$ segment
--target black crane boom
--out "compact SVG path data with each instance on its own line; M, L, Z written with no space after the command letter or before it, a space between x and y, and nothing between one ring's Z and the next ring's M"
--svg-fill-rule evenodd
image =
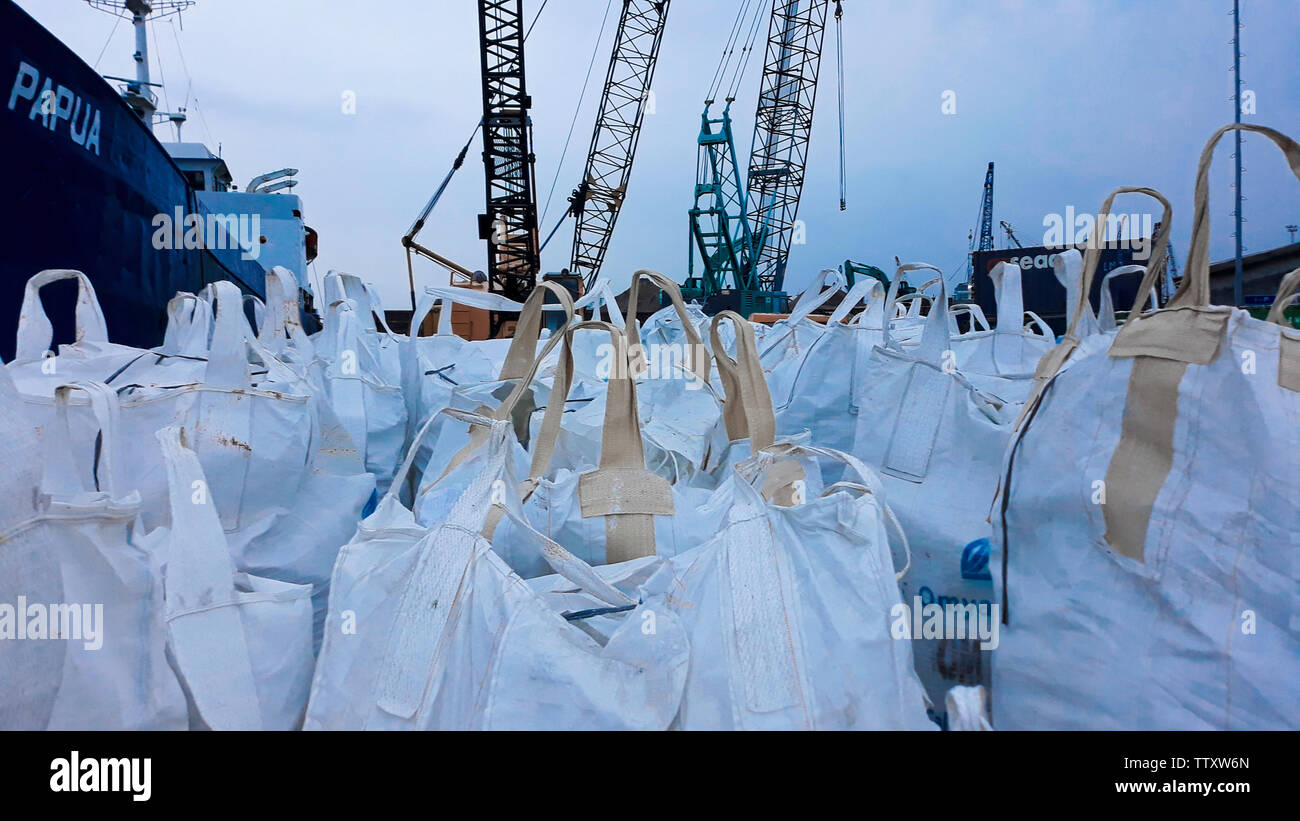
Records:
M483 108L482 128L486 194L486 213L479 216L479 237L488 241L488 267L489 289L517 301L524 301L534 285L540 268L535 193L534 158L531 147L530 98L526 91L523 40L522 0L478 0Z
M802 189L812 122L828 0L774 0L746 185L754 259L746 261L753 279L766 291L781 291Z
M623 5L582 181L570 201L576 220L570 267L571 272L585 277L589 287L598 275L625 196L644 116L647 109L655 67L671 0L624 0Z

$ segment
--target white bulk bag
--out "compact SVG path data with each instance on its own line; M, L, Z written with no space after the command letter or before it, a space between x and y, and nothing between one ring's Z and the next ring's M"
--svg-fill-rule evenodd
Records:
M453 332L452 321L453 301L445 296L441 298L425 293L413 314L408 337L402 346L402 387L407 409L407 446L433 414L451 405L451 393L457 385L483 382L493 379L498 374L490 359L474 344ZM435 335L420 337L420 329L435 304L440 305Z
M136 539L133 523L139 511L139 493L123 490L122 438L115 395L99 383L87 383L56 388L57 423L66 431L68 400L74 389L88 394L100 437L98 450L75 447L66 433L45 438L43 480L20 489L7 482L6 491L20 496L4 500L6 516L0 536L0 679L0 728L78 730L185 729L185 700L166 659L162 580L156 555ZM34 443L12 390L0 391L6 429ZM23 477L25 465L18 465L8 476Z
M893 634L890 623L900 602L885 522L893 518L878 495L878 482L871 471L846 454L772 440L776 421L749 324L733 312L722 312L712 321L711 336L717 337L720 324L730 322L736 333L737 357L733 360L715 344L715 356L726 392L726 427L732 441L760 454L733 467L706 506L717 521L699 534L705 542L657 567L640 559L595 569L601 580L624 590L633 589L649 615L675 614L689 634L692 657L683 703L672 726L684 729L775 729L864 728L935 729L926 717L923 691L912 664L910 642ZM603 614L602 600L562 578L548 577L534 581L534 588L571 610L589 613L585 628L595 635L610 635L622 623ZM828 485L823 481L822 462L852 469L855 480Z
M339 540L354 529L363 505L373 491L373 477L347 465L346 455L326 451L352 447L324 434L330 429L326 406L310 396L306 380L251 341L240 294L233 284L221 282L212 287L217 297L212 342L206 362L172 357L155 364L142 364L125 371L114 384L122 401L122 429L126 442L152 441L156 431L172 425L185 426L208 479L237 568L291 582L314 582L323 590ZM137 447L123 451L123 472L143 496L142 521L149 529L169 523L166 467L158 447ZM84 402L71 407L73 443L79 448L92 448L97 430ZM41 395L24 395L41 431L50 425L54 406ZM312 521L309 527L277 528L285 518ZM260 376L249 362L250 352L259 357ZM175 372L180 381L166 380Z
M328 586L339 546L347 542L366 513L378 500L374 475L366 472L347 432L339 425L322 422L310 468L289 507L276 510L267 529L245 534L228 534L227 542L240 570L259 577L290 583L311 585L314 612L313 631L314 648L319 650L328 600Z
M633 354L642 437L650 469L676 485L696 485L710 489L716 482L717 467L725 456L726 443L718 424L721 413L721 400L709 381L709 354L688 314L677 284L654 271L640 270L635 273L628 293L636 299L641 279L648 279L668 294L681 321L681 341L642 343L637 323L628 321L622 329L623 343L613 345L607 334L593 327L584 327L570 340L574 378L565 402L563 421L551 464L556 469L580 470L595 464L605 416L604 383L621 346ZM527 422L534 409L547 406L560 337L552 335L537 355L532 341L542 308L540 292L535 291L520 316L520 322L497 381L458 387L453 393L453 406L468 410L496 408L527 370L535 372L531 398L525 396L513 413L520 442L528 441ZM567 294L559 298L566 311L572 316ZM540 366L532 368L537 356L543 357Z
M342 299L328 307L323 328L314 341L324 379L325 397L338 420L348 432L358 451L363 455L366 470L374 474L380 492L384 492L401 457L406 436L407 410L400 383L386 383L382 363L376 358L374 348L366 344L360 327L363 317L350 299Z
M865 467L854 481L823 488L815 479L816 460L806 461L791 505L778 504L761 492L770 477L787 471L780 465L796 455L841 458L835 452L778 444L736 467L734 480L718 488L726 515L721 531L701 546L674 558L645 583L639 593L646 611L676 614L690 639L692 661L675 729L935 729L926 716L923 691L913 667L909 642L892 637L890 625L900 598L886 528L887 509L871 487L876 482Z
M826 332L827 325L810 319L813 312L833 296L844 291L844 277L838 270L833 268L822 270L798 298L789 316L774 323L764 334L760 347L763 368L768 374L772 395L781 398L780 406L786 405L792 388L791 383L798 375L798 363L787 367L786 362L800 363L815 341ZM848 299L847 293L842 299Z
M528 441L528 418L538 402L544 403L549 390L545 369L532 367L541 343L543 361L552 363L559 336L542 336L542 310L555 309L565 311L565 324L573 318L574 304L567 290L555 283L542 282L522 305L497 294L456 287L430 287L419 312L421 322L435 299L441 301L438 336L426 339L412 339L404 359L406 396L409 404L414 404L421 425L446 406L477 412L496 408L527 372L531 381L513 421L520 442ZM452 303L461 303L484 309L519 312L513 338L484 341L465 341L451 334ZM417 447L413 485L417 488L433 454L429 448L434 444L422 437ZM548 293L555 296L557 305L544 305Z
M323 279L324 299L321 304L328 306L342 299L351 299L355 304L361 327L361 339L380 368L385 384L399 384L402 376L401 349L404 340L392 332L388 325L383 306L376 287L372 283L364 281L356 275L330 270ZM297 295L295 287L293 295L296 304Z
M311 432L307 471L291 496L282 497L280 505L269 508L251 524L227 534L227 542L239 570L256 577L313 586L314 642L319 647L328 597L328 584L338 547L351 537L368 504L377 502L375 475L366 471L363 458L350 433L332 410L324 362L315 355L315 347L301 328L297 286L291 271L276 265L266 273L267 303L256 339L248 341L258 385L281 395L308 397ZM193 315L213 323L210 301L200 300ZM142 374L157 382L166 377L160 368ZM208 331L204 331L202 354L206 356ZM192 336L199 337L197 321ZM214 287L204 290L211 298ZM202 369L194 377L202 380ZM358 351L358 363L365 356Z
M813 340L801 356L788 356L768 347L763 353L764 370L768 371L779 434L790 435L810 430L812 444L848 451L852 445L856 418L860 412L855 389L863 379L861 371L873 348L887 340L887 331L898 345L917 335L921 318L886 319L894 316L898 289L903 274L908 271L934 268L928 265L908 264L899 268L887 292L877 279L867 278L855 283L830 317L822 334ZM864 308L852 322L846 322L851 312L861 302Z
M266 301L259 311L253 311L258 342L267 350L278 357L287 361L309 362L313 344L301 326L300 289L293 271L281 266L274 266L266 272L264 289L266 296Z
M1080 338L1073 329L1039 367L1043 386L1029 405L1008 453L994 523L1002 558L999 576L1006 618L992 692L994 725L1006 729L1296 729L1295 682L1300 670L1300 626L1296 619L1300 566L1295 560L1300 476L1295 458L1300 439L1300 340L1293 332L1234 308L1210 305L1208 176L1213 149L1224 132L1239 130L1263 134L1282 149L1293 173L1300 178L1300 144L1270 128L1232 124L1217 131L1202 153L1197 171L1191 248L1184 280L1166 308L1137 315L1164 260L1152 260L1129 319L1116 333ZM1098 250L1089 248L1084 269L1091 280ZM1120 188L1102 206L1106 215L1116 194L1150 189ZM1075 304L1075 322L1084 314L1082 301Z
M185 431L174 426L156 432L168 470L171 527L151 534L165 563L165 614L171 655L191 706L190 727L217 729L297 729L305 708L313 669L311 587L256 577L235 570L199 458L184 444Z
M672 614L659 614L654 632L644 630L644 612L629 595L602 582L589 566L527 527L520 512L510 451L517 446L509 423L447 408L440 413L470 424L487 435L438 482L451 488L443 521L423 536L391 492L341 554L332 584L330 615L305 724L308 729L665 729L678 708L688 660L688 645ZM513 537L529 539L574 586L597 590L609 608L626 613L622 627L606 640L597 640L555 609L506 566L482 532L496 509L514 524ZM500 542L507 529L497 528L492 542Z
M34 432L36 427L7 368L0 362L0 452L5 453L6 467L0 474L0 532L6 531L12 526L23 522L31 516L31 492L40 483L42 452Z
M998 395L1007 402L1024 403L1033 387L1032 375L1040 358L1055 345L1055 337L1048 328L1044 334L1042 320L1024 309L1021 269L1015 263L999 262L990 272L997 304L996 327L991 330L973 330L952 338L951 343L956 366L977 385ZM1034 321L1032 330L1023 324L1027 312ZM1011 381L983 380L984 376L1009 377ZM999 390L1012 395L998 394Z
M242 313L242 298L236 286L222 281L214 286L218 295L212 343L201 383L168 383L146 377L117 388L122 400L124 434L131 442L150 441L156 431L177 423L191 431L191 443L212 482L212 490L226 532L263 527L262 522L275 511L291 507L310 461L314 428L310 397L256 384L248 359L249 329ZM125 471L145 499L145 524L152 527L168 522L166 471L159 450L151 448L134 448L126 453Z
M900 582L904 605L929 616L928 606L976 605L976 612L962 611L962 635L958 637L955 616L951 635L911 635L918 671L935 708L935 719L944 724L944 693L955 684L989 684L992 631L996 626L989 561L988 501L996 489L1003 450L1010 436L1015 413L975 387L954 363L945 289L941 281L917 346L905 352L887 341L866 356L855 373L856 420L851 453L879 473L886 498L901 522L912 549L911 571ZM924 619L909 623L909 635L927 624Z
M1117 277L1138 274L1145 276L1148 268L1138 265L1124 265L1116 268L1106 273L1102 280L1098 321L1103 331L1111 331L1116 329L1119 323L1114 304L1114 298L1110 285L1111 280ZM1150 293L1150 308L1154 310L1159 308L1157 293L1153 288Z
M684 312L680 313L675 305L670 304L661 308L641 323L639 330L640 336L644 345L685 345L702 338L711 318L696 302L685 304L683 299ZM734 339L728 334L724 334L723 341L727 351L734 353ZM756 323L756 336L762 338L766 333L769 326ZM711 346L707 350L712 353Z
M80 271L52 268L35 274L26 282L18 323L14 361L8 366L23 393L31 392L34 388L24 382L45 383L44 393L51 397L55 387L67 381L81 379L102 380L115 369L141 355L142 350L109 342L105 319L90 279ZM53 282L66 279L76 279L78 289L75 310L75 339L73 343L60 346L57 352L48 351L53 339L53 328L38 294L43 287Z
M199 359L207 357L213 320L212 305L208 300L189 292L179 292L168 303L168 320L162 345L156 351L167 355Z

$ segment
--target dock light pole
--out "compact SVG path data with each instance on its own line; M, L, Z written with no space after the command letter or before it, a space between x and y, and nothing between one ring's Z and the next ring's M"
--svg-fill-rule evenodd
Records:
M1242 225L1243 221L1242 208L1242 144L1241 131L1237 129L1234 133L1235 141L1235 252L1233 294L1234 306L1240 306L1243 301L1243 248ZM1234 75L1235 91L1234 95L1235 123L1241 124L1241 116L1240 29L1240 18L1239 14L1240 0L1234 0L1233 16L1234 20L1234 36L1232 41L1234 54Z

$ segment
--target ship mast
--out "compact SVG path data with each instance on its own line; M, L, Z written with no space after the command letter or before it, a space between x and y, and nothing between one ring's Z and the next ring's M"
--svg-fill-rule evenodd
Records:
M157 97L152 88L161 86L150 81L147 28L146 24L149 18L160 19L179 13L193 4L196 0L85 0L89 5L97 9L132 21L135 39L135 49L133 57L136 67L134 80L105 75L106 79L118 80L126 84L121 93L128 106L152 128L157 107ZM180 128L186 119L184 107L176 112L160 112L176 125L178 142L180 138Z

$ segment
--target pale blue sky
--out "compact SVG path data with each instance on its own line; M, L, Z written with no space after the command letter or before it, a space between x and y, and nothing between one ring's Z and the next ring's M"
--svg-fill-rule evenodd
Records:
M1230 0L1102 1L844 0L849 209L839 213L834 32L829 23L801 217L807 223L807 244L792 249L787 287L801 288L817 270L849 258L889 268L895 255L960 272L977 212L986 163L996 161L995 219L1010 221L1025 244L1038 244L1046 214L1094 210L1116 185L1153 185L1174 201L1176 254L1186 260L1196 159L1207 136L1232 118ZM172 107L190 96L186 139L218 144L241 186L256 174L286 166L299 167L306 217L322 236L317 276L330 267L360 273L377 282L390 305L400 305L407 292L405 258L398 239L438 184L480 115L476 6L471 0L388 0L366 4L336 0L203 0L184 15L183 65L171 23L156 24L155 48ZM701 103L740 0L674 0L655 81L656 109L647 119L628 196L604 269L621 289L633 268L650 267L680 279L685 275L688 225ZM527 45L541 207L551 184L608 0L550 0ZM1300 138L1300 1L1243 0L1243 85L1256 93L1256 121ZM1277 152L1260 137L1245 136L1247 253L1286 243L1285 224L1300 222L1300 189ZM121 76L132 72L130 27L109 17L76 0L17 0L21 6L92 64L108 42L98 71ZM487 256L474 222L484 203L478 141L425 231L422 242L471 268L484 268ZM618 8L615 0L555 194L546 231L580 175ZM1212 190L1212 258L1232 255L1231 141L1217 153ZM759 61L754 60L735 107L741 151L748 150ZM571 232L564 230L542 256L548 271L566 265ZM341 113L343 91L356 92L357 114ZM943 91L956 92L956 115L941 113ZM441 277L430 265L419 265L417 284ZM1157 211L1135 197L1120 206L1125 211ZM531 19L541 0L525 0L525 16Z

